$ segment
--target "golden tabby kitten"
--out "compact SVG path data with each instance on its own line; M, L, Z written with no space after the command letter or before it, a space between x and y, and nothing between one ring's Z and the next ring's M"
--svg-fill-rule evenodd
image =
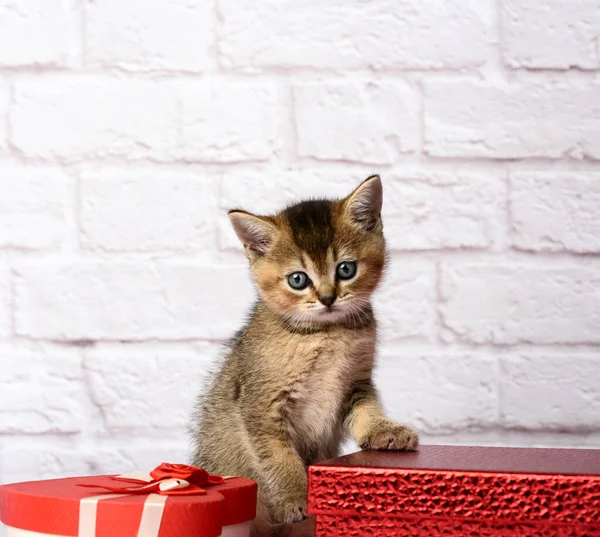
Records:
M306 512L306 466L338 455L341 442L349 433L363 449L412 450L418 445L416 431L387 419L372 381L376 341L376 323L369 299L380 281L386 257L381 217L382 185L378 175L367 179L345 199L305 201L289 207L274 216L256 216L237 209L228 213L234 229L244 247L260 297L247 324L230 343L224 361L198 405L194 463L214 473L243 476L256 480L259 485L259 515L256 522L274 525L303 520Z

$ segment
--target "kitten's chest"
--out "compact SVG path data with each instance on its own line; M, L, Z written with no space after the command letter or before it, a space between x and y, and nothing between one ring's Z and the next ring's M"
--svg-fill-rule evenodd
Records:
M291 419L297 432L316 440L321 440L334 433L339 424L341 408L353 381L366 369L371 369L374 349L374 334L353 333L349 332L326 336L316 335L300 339L288 347L289 354L285 360L291 367L290 376L292 380L290 388Z

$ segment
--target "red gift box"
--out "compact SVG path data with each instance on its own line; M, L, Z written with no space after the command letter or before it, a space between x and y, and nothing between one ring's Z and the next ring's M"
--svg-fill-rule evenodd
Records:
M600 537L600 451L590 450L423 446L413 453L363 451L309 467L309 513L316 516L316 537L351 536L412 537Z
M209 475L203 470L181 465L162 465L150 474L131 474L123 476L92 476L19 483L0 486L0 521L5 524L5 537L53 536L70 537L219 537L247 537L256 512L257 486L255 482L244 478L224 478ZM184 475L158 472L163 466L169 468L191 468L196 474Z

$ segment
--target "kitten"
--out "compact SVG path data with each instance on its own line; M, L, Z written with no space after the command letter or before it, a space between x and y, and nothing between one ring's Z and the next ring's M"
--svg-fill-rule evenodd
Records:
M274 216L256 216L240 210L228 213L234 229L244 247L259 294L259 299L247 324L229 344L224 361L198 405L194 463L213 473L244 476L256 480L259 485L259 514L256 521L274 525L303 520L306 512L307 465L338 456L340 444L346 435L350 434L363 449L410 450L417 448L418 438L416 431L387 419L372 381L376 339L376 323L369 299L380 281L386 257L381 217L382 185L378 175L366 180L345 199L305 201L291 206Z

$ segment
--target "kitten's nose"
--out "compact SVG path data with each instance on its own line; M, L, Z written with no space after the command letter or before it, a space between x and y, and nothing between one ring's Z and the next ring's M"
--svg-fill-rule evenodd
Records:
M331 295L332 296L324 296L319 298L319 301L324 305L328 307L329 307L333 304L335 300L335 296Z

